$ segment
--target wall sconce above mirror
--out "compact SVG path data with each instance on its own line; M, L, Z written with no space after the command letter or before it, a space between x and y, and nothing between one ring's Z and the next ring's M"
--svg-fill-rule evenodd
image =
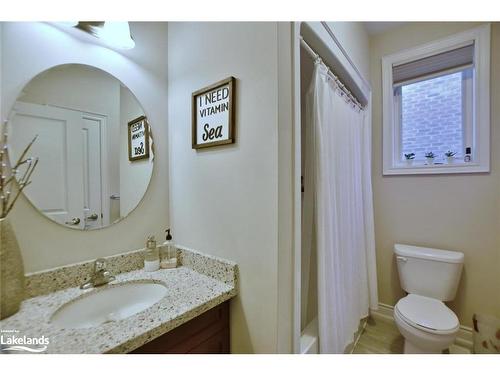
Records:
M11 160L16 160L21 154L28 139L38 136L30 151L31 155L39 157L38 165L31 178L32 182L23 192L30 202L45 216L58 223L72 228L86 230L102 228L117 222L128 215L139 203L147 190L153 169L153 143L150 125L141 105L131 91L112 75L94 67L80 64L66 64L54 67L39 74L26 85L19 96L9 116Z

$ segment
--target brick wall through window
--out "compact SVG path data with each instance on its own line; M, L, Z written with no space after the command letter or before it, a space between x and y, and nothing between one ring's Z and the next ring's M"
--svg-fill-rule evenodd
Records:
M462 72L451 74L411 84L402 87L402 160L404 160L404 154L412 152L416 154L415 160L424 160L426 152L432 151L436 156L436 160L445 159L444 153L449 150L457 152L456 157L463 157L462 106Z

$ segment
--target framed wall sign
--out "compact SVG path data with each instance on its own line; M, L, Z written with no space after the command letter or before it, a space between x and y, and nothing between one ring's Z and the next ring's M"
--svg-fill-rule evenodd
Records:
M149 142L149 128L146 116L141 116L133 120L128 123L128 139L129 161L134 161L142 159L149 159L149 152L150 147Z
M192 94L192 148L196 149L226 144L234 143L235 139L234 134L234 115L235 111L234 104L235 77L230 77L209 86L201 89Z

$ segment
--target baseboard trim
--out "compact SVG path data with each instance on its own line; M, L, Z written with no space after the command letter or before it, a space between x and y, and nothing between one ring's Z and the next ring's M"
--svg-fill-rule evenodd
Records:
M357 332L355 332L353 342L348 345L344 350L344 354L352 354L367 324L368 317L363 317L360 321Z
M473 345L472 328L467 326L461 325L456 339L455 340L455 344L459 346L464 347L472 351ZM378 310L370 310L370 316L371 316L377 319L384 320L390 322L394 322L393 311L394 313L394 307L390 305L382 303L378 303Z
M394 321L393 313L394 307L388 304L380 303L378 305L378 310L374 310L370 309L370 316L383 320L391 322L395 322Z

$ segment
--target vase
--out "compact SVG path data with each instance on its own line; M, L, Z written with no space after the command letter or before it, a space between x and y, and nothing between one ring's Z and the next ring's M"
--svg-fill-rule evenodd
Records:
M453 164L455 160L455 158L453 157L447 157L446 159L448 164Z
M24 298L25 282L23 261L17 239L8 218L1 218L0 221L0 320L12 315L18 311Z
M434 158L432 158L426 157L427 165L433 165L434 163Z

